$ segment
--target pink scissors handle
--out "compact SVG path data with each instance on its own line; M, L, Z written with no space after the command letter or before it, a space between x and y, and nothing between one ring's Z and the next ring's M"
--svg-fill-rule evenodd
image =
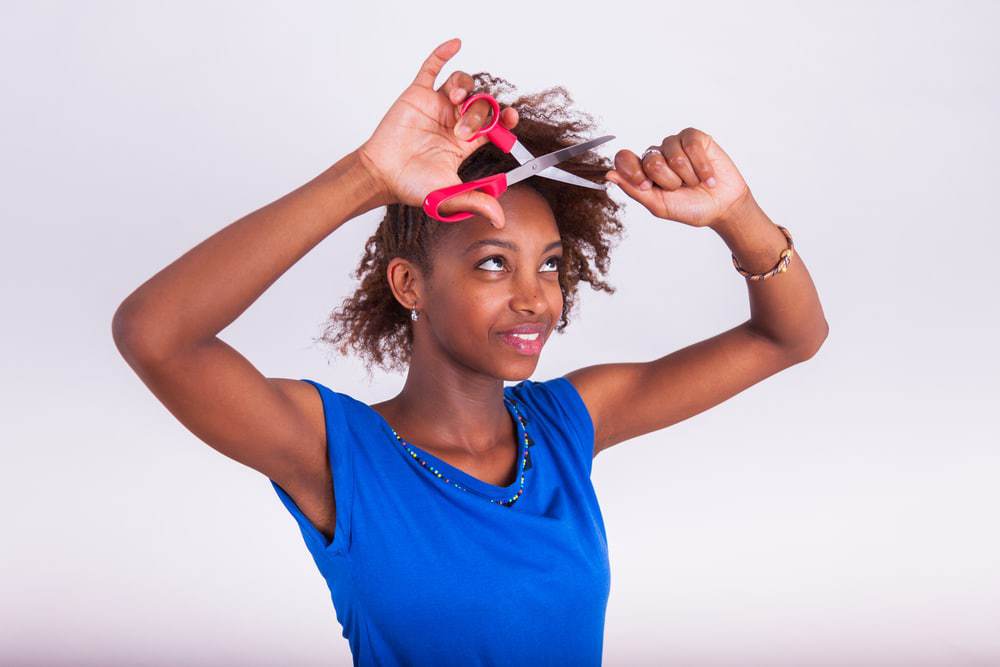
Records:
M491 176L432 191L425 199L423 209L429 216L443 222L456 222L473 217L472 213L457 213L450 216L445 216L437 211L443 201L460 194L475 190L481 190L494 197L500 196L507 188L506 174L502 173ZM509 153L517 139L515 135L499 123L500 115L500 106L494 97L487 93L478 93L466 99L460 109L462 116L473 103L480 99L484 99L490 104L492 112L490 123L478 129L465 141L472 141L485 134L491 142L505 153Z
M499 147L504 153L508 153L517 140L516 136L499 123L501 111L497 100L488 93L477 93L466 99L460 109L462 116L468 110L469 106L480 99L484 99L490 104L492 111L492 120L488 125L479 129L465 141L472 141L486 133L490 142Z
M432 191L425 199L423 209L429 216L443 222L457 222L472 217L474 213L457 213L450 216L445 216L438 211L439 206L447 199L469 191L480 190L496 198L505 192L507 188L506 173L501 173L479 179Z
M442 222L458 222L472 217L473 213L458 213L448 216L438 212L438 208L444 200L474 190L480 190L494 197L498 197L507 191L507 174L493 174L495 175L433 191L424 200L424 212L431 217ZM505 153L509 153L512 146L518 141L513 132L500 124L500 105L490 93L476 93L463 102L461 109L463 115L476 100L486 100L493 112L489 124L476 130L466 141L474 141L485 134L490 142Z

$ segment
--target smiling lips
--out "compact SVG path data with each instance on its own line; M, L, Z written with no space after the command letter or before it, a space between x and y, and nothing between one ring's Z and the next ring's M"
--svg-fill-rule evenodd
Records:
M543 335L544 329L544 325L522 325L513 329L500 334L500 338L506 343L515 349L518 353L526 355L535 355L539 354L544 342Z

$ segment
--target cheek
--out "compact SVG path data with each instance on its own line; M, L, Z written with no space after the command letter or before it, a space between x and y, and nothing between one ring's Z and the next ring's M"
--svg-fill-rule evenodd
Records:
M474 353L479 346L495 337L494 329L512 318L510 307L510 295L501 280L492 280L488 275L482 279L474 279L456 274L442 275L440 286L435 289L433 296L435 304L435 333L439 340L447 343L448 347L466 349ZM548 316L553 327L560 322L564 300L557 271L549 273L539 279L539 286L549 311Z
M436 307L435 330L440 340L447 341L450 347L467 348L473 349L489 337L492 328L498 320L502 320L506 301L506 297L498 290L474 281L468 281L460 286L456 284L453 289L435 296Z

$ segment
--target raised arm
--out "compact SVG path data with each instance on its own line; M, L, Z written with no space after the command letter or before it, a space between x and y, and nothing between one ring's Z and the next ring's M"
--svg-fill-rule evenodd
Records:
M440 69L458 50L459 40L450 40L436 47L421 65L414 80L395 101L370 138L306 184L219 230L154 275L124 299L111 320L114 341L126 361L163 405L195 435L221 453L259 471L279 484L328 538L333 533L335 511L322 402L315 388L297 379L265 378L249 361L217 336L308 251L347 221L378 206L402 203L419 207L428 191L460 181L456 173L461 161L489 139L464 140L457 125L481 126L489 107L485 101L474 103L463 116L458 108L472 91L473 78L464 72L454 71L438 89L433 88ZM451 199L441 211L473 210L502 225L502 211L494 198L479 192ZM517 124L517 112L507 107L500 119L509 130Z
M113 338L122 356L161 403L195 435L225 455L262 472L280 483L301 475L304 470L323 471L325 449L322 406L314 388L296 379L265 378L247 359L217 336L273 283L311 249L348 220L381 204L381 194L356 152L351 152L306 184L214 233L135 289L119 306L112 321Z
M578 369L567 374L591 413L595 430L594 455L615 444L672 425L718 404L767 377L813 356L827 336L828 328L816 290L797 247L788 268L763 280L746 279L751 317L736 327L651 361L601 364ZM629 150L619 151L608 178L657 217L714 230L729 247L742 269L752 273L764 273L776 266L788 243L783 233L762 210L728 156L708 135L689 127L648 150L641 159Z

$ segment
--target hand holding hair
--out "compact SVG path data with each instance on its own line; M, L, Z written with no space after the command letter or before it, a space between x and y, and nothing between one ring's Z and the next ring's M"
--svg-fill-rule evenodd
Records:
M691 126L677 134L666 137L660 145L650 146L640 157L628 149L622 149L614 156L615 169L607 172L606 177L657 217L672 220L697 227L710 227L717 224L752 196L747 184L730 158L711 136Z

